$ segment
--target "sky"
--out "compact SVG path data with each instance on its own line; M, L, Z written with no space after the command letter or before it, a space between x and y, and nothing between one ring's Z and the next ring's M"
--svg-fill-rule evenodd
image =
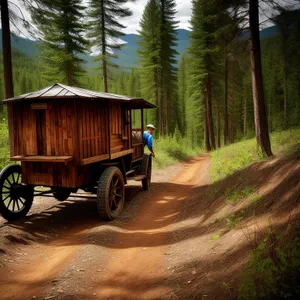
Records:
M127 4L129 5L127 6L132 10L133 14L131 17L124 19L124 23L127 27L124 31L127 33L136 33L139 28L139 23L141 16L142 18L143 11L145 7L148 0L137 0L136 2ZM192 1L190 0L175 0L177 6L176 11L177 9L176 19L180 22L179 24L179 28L184 29L189 29L189 21L191 17Z
M145 7L148 0L137 0L134 2L129 2L126 6L130 8L133 12L132 16L123 19L122 22L126 27L123 31L127 34L132 33L137 33L139 29L139 23L143 13ZM176 18L179 22L178 27L182 29L189 29L190 25L189 22L191 18L192 4L192 0L175 0L177 6L176 8L177 12L176 14ZM22 26L17 26L22 29L22 33L18 32L12 28L15 33L16 34L27 38L34 39ZM15 4L20 5L21 0L10 0L11 4L11 8L18 14L20 14ZM268 12L268 8L267 11L265 6L264 11L260 16L260 20L263 21L269 17L273 13ZM277 0L278 3L286 5L295 4L295 0ZM24 8L20 7L26 19L30 22L30 16L28 12ZM267 27L273 25L270 21L265 22L263 27ZM89 0L83 0L86 6ZM261 0L261 5L265 5L263 3Z
M139 29L139 23L148 0L136 0L135 2L131 2L125 5L130 8L133 13L132 16L123 19L122 22L127 27L123 30L126 34L133 33L137 33ZM176 18L179 22L178 27L185 29L189 29L189 21L191 17L192 0L175 0L177 6L176 9L177 11ZM19 16L20 14L16 6L17 4L21 8L26 20L30 21L30 16L28 12L24 8L19 5L21 1L17 0L10 0L11 4L10 6ZM22 31L24 34L18 32L14 32L18 35L24 36L30 39L29 35L23 27ZM88 0L82 0L87 6Z

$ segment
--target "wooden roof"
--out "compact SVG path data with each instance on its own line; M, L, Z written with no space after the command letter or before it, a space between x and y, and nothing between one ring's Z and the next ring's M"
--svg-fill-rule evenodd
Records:
M7 103L25 101L31 101L35 102L39 101L55 99L78 98L82 99L99 100L106 100L127 102L131 104L131 108L135 109L142 108L155 108L156 106L147 101L142 98L136 98L125 96L107 93L101 92L97 92L85 89L74 87L69 86L57 83L52 86L33 92L4 100L3 99L3 103Z

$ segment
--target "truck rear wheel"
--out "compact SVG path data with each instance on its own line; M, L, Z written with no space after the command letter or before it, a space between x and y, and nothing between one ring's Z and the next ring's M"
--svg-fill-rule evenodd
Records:
M25 216L31 208L34 196L34 187L23 184L21 179L22 173L21 166L16 164L14 165L10 165L3 169L0 174L0 213L5 219L9 221L19 219Z
M97 207L99 215L102 219L110 221L118 217L123 209L125 200L124 195L124 179L122 174L119 168L113 166L105 169L100 177L97 190Z

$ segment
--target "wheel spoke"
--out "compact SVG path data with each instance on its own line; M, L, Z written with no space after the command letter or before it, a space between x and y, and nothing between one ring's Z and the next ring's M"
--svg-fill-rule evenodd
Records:
M119 179L118 177L114 184L114 191L117 187L117 185L119 181Z
M11 198L7 206L6 206L8 210L11 203L13 200L12 198Z
M116 200L116 197L114 197L114 203L117 209L118 205L118 204Z
M111 209L114 201L114 194L112 194L109 199L109 206Z
M12 188L10 187L8 187L5 185L2 186L9 190Z
M17 205L18 211L20 210L19 201L17 198L16 200L15 200Z
M9 199L10 195L10 194L7 196L2 200L3 202L7 200L8 197Z
M117 194L116 192L115 196L119 196L117 197L122 198L122 195L121 194Z
M15 199L13 199L13 213L15 210Z
M17 180L16 182L14 174L16 173L12 173L12 177L13 183L17 183Z
M18 198L18 200L20 200L23 205L25 205L23 204L27 201L25 199L23 203L23 201L22 198Z
M19 183L20 173L18 173L17 181L15 182Z
M8 178L7 176L6 181L8 181L9 184L12 185L11 181L9 180L9 176Z

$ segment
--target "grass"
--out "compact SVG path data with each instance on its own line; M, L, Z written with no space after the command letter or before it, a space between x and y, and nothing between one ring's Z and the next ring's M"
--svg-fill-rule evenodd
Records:
M4 118L0 123L0 170L2 169L9 164L10 164L10 158L9 160L10 155L9 150L9 145L8 130L7 126L6 121Z
M228 195L226 199L227 202L232 203L238 202L238 201L243 199L247 197L249 197L253 195L253 189L250 187L246 187L240 190L235 190Z
M226 177L241 169L242 169L255 162L261 161L265 159L258 150L255 138L251 139L245 140L219 149L211 153L211 164L210 173L213 180L217 181ZM295 144L299 143L300 139L300 129L295 129L279 132L271 133L271 142L273 153L276 155L281 155L288 152Z
M199 148L193 148L189 146L188 140L179 136L174 135L170 137L161 137L157 139L154 139L154 149L156 156L153 160L153 169L160 169L165 167L169 165L186 159L189 157L194 156L199 154L204 151ZM147 152L146 147L145 150Z
M212 239L212 240L216 241L222 236L220 234L216 234L211 237Z

